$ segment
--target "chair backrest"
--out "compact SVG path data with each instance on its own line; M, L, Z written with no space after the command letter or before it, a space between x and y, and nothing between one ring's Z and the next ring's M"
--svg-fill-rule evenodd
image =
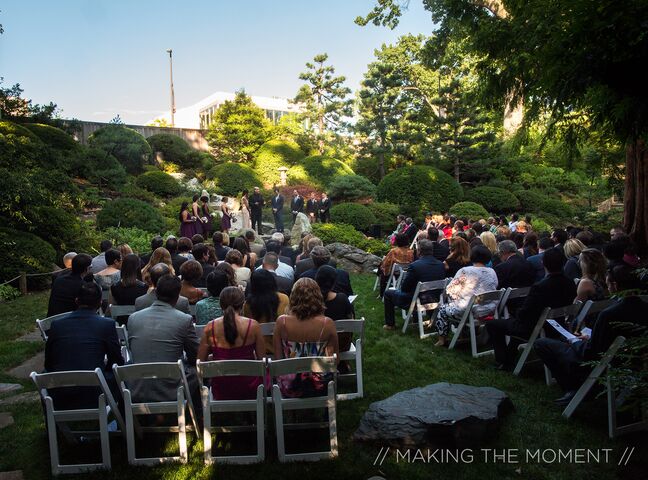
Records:
M198 359L196 364L199 381L202 385L205 379L216 377L239 376L259 377L264 378L266 369L266 359L260 360L228 360L208 361L202 362Z
M267 322L265 323L260 323L261 331L263 336L272 336L273 334L276 322Z
M128 347L129 347L128 334L128 333L127 329L125 325L116 325L116 328L118 339L121 345Z
M189 304L189 312L194 318L196 315L196 304Z
M110 314L111 318L115 318L123 316L129 316L135 312L135 305L119 305L111 304L109 308L110 310Z
M116 378L119 383L126 382L131 380L152 379L163 379L182 380L182 361L178 359L178 362L166 362L144 363L126 365L120 366L114 365L113 369Z
M330 357L303 357L269 361L269 371L271 377L275 377L288 374L307 373L337 373L336 356Z
M432 281L424 282L419 282L418 287L418 294L422 293L432 291L445 289L448 283L447 279L443 279L441 280Z
M549 309L546 318L548 319L552 319L564 317L564 318L576 316L584 304L579 302L568 305Z
M201 339L204 333L204 328L205 330L206 325L200 325L194 324L195 331L197 336L199 340Z
M365 318L363 317L360 319L348 319L338 320L334 322L338 334L348 332L359 338L364 342L364 336Z
M504 294L504 289L500 289L502 290L498 290L483 292L474 296L474 300L473 304L478 305L491 302L499 302Z
M73 312L66 312L59 314L44 318L44 319L36 319L37 326L39 330L44 341L48 340L47 339L47 333L51 327L51 323L55 320L62 318L68 315Z
M504 317L505 311L507 305L510 300L522 298L528 296L530 291L531 287L522 287L516 288L508 287L505 291L501 299L498 311L500 317Z

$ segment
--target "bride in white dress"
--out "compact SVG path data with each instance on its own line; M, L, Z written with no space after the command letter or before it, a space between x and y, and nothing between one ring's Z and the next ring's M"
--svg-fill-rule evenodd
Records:
M241 228L246 229L252 229L250 214L248 196L248 189L243 190L241 200L241 205L240 209L242 218L242 223Z

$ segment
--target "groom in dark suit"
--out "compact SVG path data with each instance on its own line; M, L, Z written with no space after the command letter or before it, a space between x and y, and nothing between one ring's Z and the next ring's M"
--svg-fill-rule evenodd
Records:
M272 197L271 204L273 214L275 222L275 230L278 232L283 232L284 228L282 215L284 203L284 197L280 193L278 187L274 187L274 196Z
M293 197L291 201L291 208L293 223L296 219L297 214L303 212L304 206L304 201L303 197L299 194L297 190L293 190Z

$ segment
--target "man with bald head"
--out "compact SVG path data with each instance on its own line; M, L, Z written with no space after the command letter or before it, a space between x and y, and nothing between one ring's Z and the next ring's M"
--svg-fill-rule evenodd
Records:
M165 263L159 263L150 268L150 276L153 287L149 292L142 296L138 297L135 301L135 310L138 311L142 310L151 306L157 299L156 289L159 279L165 275L170 274L170 269ZM179 296L178 300L175 305L176 309L188 314L189 312L189 303L187 298L183 296Z

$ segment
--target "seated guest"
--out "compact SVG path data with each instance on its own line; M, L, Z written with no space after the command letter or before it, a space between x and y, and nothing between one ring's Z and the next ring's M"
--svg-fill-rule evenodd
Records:
M172 262L172 258L168 250L163 247L158 247L153 253L146 266L144 266L141 273L143 281L150 287L153 286L150 276L150 271L152 267L160 263L166 264L169 268L169 273L176 275L176 272L173 266Z
M510 240L506 240L499 243L497 247L501 263L494 267L494 270L497 275L498 281L497 289L527 287L533 285L535 278L535 272L533 266L528 262L524 258L518 251L514 242Z
M199 263L202 268L202 276L194 282L193 286L201 288L206 288L206 277L214 270L214 266L209 263L208 264L209 256L208 246L203 243L199 243L194 246L192 253L195 260L199 262Z
M569 280L563 273L565 258L561 249L555 247L545 251L542 260L547 274L544 279L532 286L530 292L516 313L516 317L512 317L508 319L496 319L488 322L486 326L494 348L496 362L501 369L512 369L517 353L518 347L524 340L528 339L541 314L546 307L555 308L572 304L576 293L576 287L573 281ZM511 337L507 346L506 341L507 335Z
M223 315L219 298L220 294L226 287L230 286L227 274L222 270L213 270L207 277L206 283L209 296L197 302L196 307L196 315L195 317L197 325L205 325L210 321Z
M254 265L257 258L262 257L265 253L265 249L263 241L260 238L258 243L257 238L255 231L251 229L247 229L244 235L244 239L246 242L248 247L248 251L254 254L252 265ZM245 252L241 252L242 254ZM233 247L236 248L236 246Z
M52 286L49 299L47 317L62 313L74 311L77 307L76 299L84 278L90 273L92 258L86 254L78 254L73 258L70 273L66 275L61 275L57 277Z
M460 321L472 296L497 289L498 278L494 270L486 265L491 259L491 254L487 247L479 245L472 248L471 255L472 265L460 269L446 288L446 292L449 302L440 306L435 325L439 334L439 338L435 346L445 346L450 328L451 321ZM473 306L473 315L477 318L483 318L493 314L496 307L495 303Z
M66 316L52 322L45 349L45 372L51 372L101 369L111 390L116 394L117 388L112 372L112 364L123 365L123 360L114 321L96 314L101 302L102 294L100 287L95 282L83 282L78 286L75 300L78 308ZM97 390L91 387L58 388L51 392L57 408L66 408L70 409L96 407L98 395ZM80 254L88 258L84 271L92 264L90 255Z
M405 273L399 290L387 289L384 294L385 324L383 328L390 330L395 330L395 322L394 307L408 308L411 301L418 282L425 282L446 279L445 265L434 257L434 247L431 241L422 239L418 246L419 259L409 265Z
M172 268L164 263L159 263L149 268L148 276L152 288L145 294L135 299L135 310L138 311L150 307L157 299L156 288L158 280L165 275L174 275ZM179 311L189 314L189 303L187 298L180 296L175 306Z
M142 268L148 264L151 257L157 248L163 247L164 243L162 237L158 235L154 237L151 241L151 251L140 255Z
M134 253L131 247L126 243L119 245L117 249L120 253L122 258L123 258L127 255Z
M625 254L628 244L625 235L614 239L603 247L603 251L604 255L608 261L608 269L612 269L618 266L624 266L622 265L632 266L626 262Z
M294 269L286 262L291 260L280 255L281 248L281 244L276 241L269 241L266 245L266 249L267 253L273 253L277 255L278 261L278 265L275 271L277 275L284 278L289 280L292 285L294 278ZM260 265L257 269L261 269Z
M334 289L337 279L337 273L336 269L328 265L323 265L318 270L315 279L321 291L324 300L325 308L325 315L334 320L350 319L354 317L353 308L347 296L343 293L336 293ZM342 352L348 350L348 344L346 349L341 347Z
M198 340L191 316L180 311L175 307L180 297L181 281L170 273L157 280L156 294L157 298L150 307L133 313L129 318L128 329L130 349L134 363L167 362L175 362L186 357L187 366L194 366L197 354ZM178 383L169 379L149 379L130 382L129 385L135 401L176 401ZM186 368L186 374L190 384L192 398L199 398L195 368ZM198 408L199 401L194 405Z
M526 261L532 265L535 273L534 282L535 283L541 280L545 277L545 269L542 260L545 251L553 247L553 241L548 237L543 237L538 240L539 253L528 258Z
M605 299L608 294L606 286L606 281L607 261L601 252L590 248L585 248L581 253L579 257L579 264L582 274L577 286L577 291L576 300L583 302L590 300L597 301Z
M178 241L178 254L188 260L195 260L191 252L193 248L193 243L190 238L186 237L181 237Z
M444 262L444 266L446 270L446 277L454 277L459 270L464 267L470 265L470 248L468 243L465 239L455 236L450 239L449 254Z
M522 250L520 251L523 255L525 259L538 253L538 238L537 234L533 232L528 232L524 237Z
M551 238L553 242L555 247L559 248L562 251L564 251L564 245L568 239L568 233L563 229L555 229L552 233Z
M296 282L290 296L290 313L279 317L276 322L273 334L274 354L275 359L321 356L331 356L336 355L339 360L338 336L334 322L324 315L324 301L319 286L312 278L302 278ZM316 374L301 374L296 376L287 376L278 379L283 395L289 397L308 397L326 395L328 379Z
M648 304L635 295L628 295L623 297L614 304L600 312L591 333L591 338L585 335L580 335L578 340L571 343L551 338L539 338L534 343L534 350L550 371L565 393L563 397L556 399L556 403L562 406L567 405L575 395L576 392L591 370L590 366L583 365L584 362L600 360L601 355L606 352L616 337L621 335L627 338L637 336L648 327ZM629 266L618 266L607 273L607 284L610 292L614 293L625 290L632 290L640 287L638 278Z
M331 258L330 251L325 247L319 246L312 249L311 254L311 258L313 262L313 268L304 272L301 277L315 279L318 269L324 265L330 264ZM340 269L336 269L337 275L336 283L334 289L337 293L343 293L349 296L353 295L353 290L348 272Z
M282 235L284 239L280 242L281 246L280 256L290 259L290 262L286 262L293 268L295 264L295 260L297 252L291 245L291 237L289 233L285 232L282 234L276 233L272 235Z
M215 232L212 238L216 256L219 261L224 261L227 253L230 249L224 241L225 234L219 232Z
M304 248L302 254L297 257L297 261L295 265L295 278L300 278L304 272L313 268L313 264L310 255L312 249L318 246L323 246L323 242L318 237L312 236L307 235L304 239Z
M591 231L585 230L583 230L576 235L576 239L582 242L585 246L585 247L589 247L593 246L594 239L594 235Z
M119 282L121 275L120 268L121 270L122 258L121 253L115 249L109 249L104 256L107 267L100 271L94 274L94 281L104 290L109 290L111 286Z
M418 226L414 223L412 218L407 217L405 221L405 229L401 232L407 237L409 245L413 242L416 237L418 230Z
M579 264L579 255L585 248L584 244L578 240L574 239L568 239L564 245L564 252L567 259L563 269L565 276L573 281L583 275Z
M276 253L268 252L263 258L263 262L261 266L256 270L262 269L267 271L271 273L275 278L279 292L289 295L292 289L293 281L285 277L277 275L277 270L279 267L279 258Z
M213 245L205 245L207 246L208 254L208 258L207 263L210 265L215 267L218 263L218 259L216 255L216 251Z
M449 253L448 242L444 239L443 241L439 242L440 233L438 229L434 227L429 227L427 231L427 236L429 240L433 243L434 247L434 257L438 260L442 262L446 259Z
M216 266L214 271L221 271L226 274L227 278L227 286L238 286L236 279L236 275L234 270L230 264L224 261Z
M224 312L222 316L211 321L206 326L198 350L198 358L202 361L207 361L210 354L213 360L262 360L265 355L264 337L257 321L241 316L244 300L244 296L240 289L233 287L227 287L220 293L220 304ZM225 400L252 399L256 398L256 391L262 380L260 377L236 376L216 377L211 380L211 391L215 400Z
M224 261L230 264L234 271L237 284L245 287L251 276L251 272L249 268L245 267L243 263L243 257L239 250L233 249L228 252Z
M204 237L200 234L196 234L191 237L191 241L194 247L198 244L200 244L204 243Z
M184 297L186 297L191 305L195 304L205 296L203 291L199 288L194 287L193 284L199 280L202 276L203 271L200 263L195 260L190 260L182 264L180 272L182 280L182 286L180 294Z
M243 238L239 237L234 240L233 249L236 250L241 254L242 262L241 266L245 267L252 271L256 263L257 255L250 250L249 243Z
M180 271L180 266L189 259L184 256L178 254L178 239L173 236L169 236L166 241L165 246L171 256L171 260L173 269L176 273Z
M148 290L148 286L143 282L137 279L140 275L140 257L134 254L130 254L125 256L122 262L121 271L121 277L119 282L111 286L111 303L118 305L134 305L137 298L146 294ZM122 316L115 319L120 325L124 324L128 321L128 316Z
M114 246L110 240L103 240L100 244L100 249L101 253L92 259L92 264L90 270L91 273L95 274L106 268L108 266L105 260L105 252L112 248Z
M289 304L289 299L287 295L278 291L277 282L277 277L267 270L262 269L253 272L247 291L243 313L246 317L254 318L260 323L270 323L275 322L278 317L287 311ZM271 354L273 350L272 340L269 336L266 340L266 351Z
M410 244L407 237L404 233L399 233L395 235L395 245L384 257L378 269L378 274L380 281L380 295L382 296L385 290L389 276L391 275L391 271L394 264L410 264L414 259L414 252L409 247Z
M78 254L75 252L67 252L63 257L63 262L64 268L53 273L52 276L52 282L54 282L58 276L69 274L71 270L72 260Z

